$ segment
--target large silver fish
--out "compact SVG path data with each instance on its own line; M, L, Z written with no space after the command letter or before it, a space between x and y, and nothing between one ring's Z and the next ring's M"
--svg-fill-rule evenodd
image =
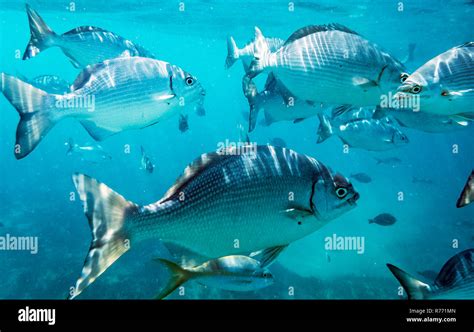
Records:
M433 284L429 284L422 282L406 272L391 264L387 264L388 267L403 287L408 295L408 299L420 300L421 299L474 299L474 249L468 249L453 256L445 263L435 280Z
M227 55L225 64L225 68L230 68L236 61L241 60L246 74L251 63L254 58L256 43L255 39L246 44L242 49L238 48L234 39L231 35L227 40ZM271 52L273 52L277 50L283 45L285 41L281 39L277 38L264 38L263 41ZM255 31L259 30L256 26Z
M99 141L124 130L144 128L173 116L190 107L201 108L205 92L195 77L176 66L155 59L136 57L121 57L88 67L81 72L67 94L50 94L16 78L2 73L2 92L20 114L20 120L17 130L15 153L16 158L20 159L28 155L55 124L65 118L77 118L93 138Z
M48 48L53 47L59 47L70 60L75 67L81 68L107 60L121 56L137 56L154 58L153 54L129 40L101 28L90 26L82 26L71 30L61 35L57 35L44 21L37 12L27 4L26 9L28 16L31 37L23 56L23 60L31 58Z
M281 48L275 52L270 52L265 43L260 41L265 37L257 32L255 58L249 69L249 76L254 77L263 71L268 72L273 72L277 78L294 96L307 101L321 102L331 104L348 104L358 106L365 106L378 105L381 100L381 96L397 88L401 82L408 76L402 63L353 31L339 24L308 26L300 29L293 33Z
M170 294L177 288L188 281L192 280L204 285L220 289L234 291L252 291L269 286L273 283L273 276L267 268L261 266L260 262L247 256L237 255L227 256L208 261L198 266L190 268L184 268L173 262L160 258L156 260L167 268L171 276L167 284L155 298L162 299L166 297Z
M457 201L456 205L459 209L460 208L468 205L474 201L474 170L473 170L468 178L464 187Z
M285 148L274 147L265 145L221 150L203 155L185 169L184 173L158 202L143 206L132 203L103 184L83 174L76 174L73 178L91 228L93 238L82 272L71 297L77 296L123 254L140 241L151 238L175 245L189 252L186 261L198 264L207 260L230 255L248 254L263 250L261 262L264 267L289 244L321 228L331 220L354 208L359 195L348 180L339 174L332 174L330 170L317 160Z
M322 111L320 106L300 99L291 95L287 89L281 84L277 80L272 73L269 73L263 92L258 92L256 84L249 77L244 76L242 82L244 95L247 99L250 107L249 118L249 132L253 131L257 122L259 112L263 109L265 117L265 123L267 126L280 121L289 121L298 122L313 116Z
M410 101L410 99L419 98L420 111L430 113L441 115L450 115L459 121L474 120L474 42L469 42L463 45L455 47L435 57L423 65L408 77L398 89L398 93L394 96L399 99L408 99L404 102Z
M374 114L374 119L380 119L388 116L395 119L400 126L410 128L429 133L437 133L450 132L465 129L473 126L472 122L458 119L454 119L450 116L421 112L410 109L398 108L380 108L378 106Z
M349 147L360 148L371 151L382 151L389 150L403 146L410 142L408 137L396 127L394 123L388 118L384 118L379 120L375 119L356 119L349 121L340 122L335 120L331 120L323 114L318 114L320 121L320 126L318 130L318 143L321 143L333 135L338 136L345 145L346 143Z

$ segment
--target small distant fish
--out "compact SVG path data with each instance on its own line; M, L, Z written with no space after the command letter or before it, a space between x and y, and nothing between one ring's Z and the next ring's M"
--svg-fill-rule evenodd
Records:
M54 75L42 75L36 77L32 79L23 79L37 88L52 94L62 94L70 92L70 84L66 81L59 77Z
M155 166L152 162L150 158L147 156L143 147L142 145L141 147L141 165L140 169L144 170L148 173L153 173Z
M143 57L154 58L153 54L129 40L101 28L89 26L82 26L69 31L61 35L57 35L44 21L36 11L26 4L26 9L28 17L31 37L23 56L23 60L31 58L48 48L53 47L59 47L76 68L85 68L86 66L102 62L105 60L123 56L131 57L136 56Z
M65 118L76 118L96 141L100 141L125 130L145 128L176 115L183 110L181 102L186 101L186 108L201 107L206 93L197 79L179 67L163 61L139 57L122 57L108 60L85 68L78 76L67 94L49 94L15 77L2 73L2 92L20 114L20 120L17 129L15 156L19 160L32 152L54 125Z
M376 120L372 119L359 119L340 124L338 123L334 124L325 114L318 114L320 121L320 125L318 131L318 138L317 143L322 143L331 136L335 135L339 137L343 143L355 148L360 148L371 151L384 151L400 147L406 145L409 141L408 137L395 126L387 119Z
M354 173L349 176L349 177L354 179L358 181L358 182L365 183L370 183L372 180L370 176L364 173Z
M417 273L426 278L430 280L435 280L438 274L438 272L431 270L425 270L423 271L418 271Z
M95 163L103 161L112 159L112 157L106 153L100 145L96 144L88 144L81 146L75 143L72 138L69 138L68 142L64 144L68 147L67 155L71 155L75 154L79 155L82 160L93 162Z
M449 116L460 123L464 123L474 120L474 42L468 42L462 45L454 47L430 60L419 68L407 78L399 88L397 94L394 96L395 100L404 101L418 100L420 104L420 111L423 112Z
M276 137L272 139L271 138L270 144L274 146L276 146L283 147L283 148L287 147L287 146L286 142L283 139Z
M397 220L393 215L387 213L383 213L379 215L372 219L369 219L369 224L373 223L384 226L389 226L394 224Z
M241 60L245 71L247 74L251 61L253 60L255 51L255 45L256 41L254 39L248 43L241 49L238 48L234 39L231 35L227 40L227 55L225 64L225 68L229 69L237 60ZM277 38L265 38L263 39L267 46L272 52L277 50L283 45L285 41L281 39Z
M466 183L458 199L456 204L457 208L460 208L466 206L474 201L474 170L473 170L468 178Z
M433 184L433 181L430 179L425 178L421 178L414 176L412 178L412 183L430 184Z
M424 299L448 299L452 300L461 299L474 299L474 249L469 249L455 255L448 260L441 269L434 282L429 284L422 282L406 272L391 264L387 264L387 266L405 290L409 299L417 300Z
M408 76L405 72L405 66L389 54L354 31L340 24L328 24L326 25L312 25L304 27L296 31L289 37L281 48L274 52L269 49L264 41L264 37L260 30L256 29L255 55L249 69L249 77L253 78L262 72L272 72L275 76L294 96L303 100L333 104L347 104L359 106L379 105L380 97L399 86L400 82Z
M377 161L376 162L377 165L382 164L394 166L401 163L402 161L402 160L396 157L389 157L387 158L373 158Z
M179 114L179 129L182 133L186 132L189 128L188 121L188 115Z
M171 277L167 284L160 293L154 299L163 299L173 292L176 288L190 280L194 280L203 285L231 291L251 291L266 287L273 283L273 276L267 268L263 268L258 261L247 256L235 255L233 256L228 256L208 261L199 266L191 268L184 268L170 261L159 258L155 260L162 264L169 270Z

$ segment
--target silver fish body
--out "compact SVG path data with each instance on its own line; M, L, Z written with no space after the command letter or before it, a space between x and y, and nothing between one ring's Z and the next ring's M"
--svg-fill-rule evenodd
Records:
M474 201L474 169L469 176L463 189L457 201L456 206L459 208L463 207L468 205Z
M312 158L284 148L268 146L258 146L246 151L230 149L203 155L186 169L183 176L168 191L162 199L150 205L142 206L129 202L106 186L84 175L75 175L74 180L81 198L86 203L85 210L93 230L93 244L84 266L83 273L76 286L76 292L80 292L121 255L130 248L123 245L124 240L133 243L152 238L177 245L190 251L195 261L201 261L201 257L209 259L232 255L246 254L268 248L283 247L321 228L331 220L354 208L359 196L347 179L338 174L332 174L326 166ZM106 204L93 204L94 199Z
M37 12L28 5L26 6L30 27L31 38L23 56L23 60L31 58L35 56L42 51L51 47L59 47L71 61L75 67L81 68L107 60L122 56L137 56L154 58L154 55L140 46L112 32L97 27L89 26L84 26L73 29L59 36L51 30Z
M81 160L90 162L94 163L98 163L103 161L112 159L112 157L104 151L104 150L100 145L96 144L90 144L80 145L73 142L71 137L68 142L65 144L68 148L67 153L69 155L75 155L79 156Z
M163 264L171 273L171 278L160 293L156 298L161 299L171 293L178 287L189 280L193 280L200 284L211 287L225 290L245 292L248 291L254 291L273 284L273 276L269 270L261 266L260 262L247 256L237 255L232 255L219 258L208 261L198 266L189 268L181 267L174 263L163 259L157 259L157 261Z
M399 88L395 98L419 99L420 111L440 115L457 115L462 118L474 120L474 42L469 42L463 45L455 47L437 56L426 63L419 68L407 78Z
M401 147L409 143L408 137L396 127L394 123L389 118L376 119L356 118L351 121L346 121L340 122L336 119L330 120L324 115L319 114L320 122L320 126L318 130L318 143L321 143L331 136L336 135L341 139L343 143L348 145L349 147L360 148L371 151L383 151Z
M202 104L205 92L196 78L178 67L159 60L139 57L123 57L110 60L85 68L74 82L69 93L60 95L49 94L9 75L2 74L2 91L20 114L21 118L17 131L17 145L22 148L15 155L18 159L27 156L55 124L63 119L72 117L79 120L92 137L99 141L125 130L143 128L167 119L186 109L195 108Z
M248 74L252 77L263 71L272 72L293 95L303 100L333 104L348 104L358 106L379 105L382 95L397 88L405 74L404 65L374 44L344 26L336 24L321 26L308 26L295 32L278 51L272 53L264 47L265 43L256 43L263 46L257 52ZM265 38L260 34L259 39Z

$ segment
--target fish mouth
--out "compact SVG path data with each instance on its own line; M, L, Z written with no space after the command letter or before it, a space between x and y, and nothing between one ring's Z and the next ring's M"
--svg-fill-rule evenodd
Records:
M346 201L351 205L354 206L358 205L356 203L359 198L360 198L360 194L356 192L357 193L353 194L355 195Z

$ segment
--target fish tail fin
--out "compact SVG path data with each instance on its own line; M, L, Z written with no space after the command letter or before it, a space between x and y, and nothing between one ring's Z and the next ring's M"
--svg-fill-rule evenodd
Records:
M4 95L15 108L18 112L20 116L20 121L18 125L16 134L15 157L20 159L25 157L34 150L34 149L59 119L59 113L54 111L56 107L55 104L58 96L50 94L27 83L15 77L2 73L1 78L1 88Z
M317 133L318 137L317 143L322 143L332 135L332 127L330 121L327 117L326 115L319 113L317 115L319 119L320 123Z
M72 137L69 137L68 141L65 145L69 148L68 149L66 152L67 155L71 155L73 152L75 145L73 140Z
M249 104L250 109L249 114L249 132L251 132L255 129L257 121L259 109L260 109L259 103L260 97L256 85L250 77L244 75L242 82L242 86L244 95L247 99Z
M430 286L418 280L406 272L395 266L391 264L387 264L387 266L394 275L401 285L405 290L407 294L409 299L426 299L428 294L430 293Z
M160 293L155 296L155 299L163 299L173 292L177 288L183 284L191 278L191 273L187 271L181 267L177 264L168 260L160 258L156 258L155 261L164 265L170 274L170 278L168 282L165 286Z
M263 71L268 67L266 64L269 56L271 52L265 39L261 31L258 27L255 27L255 47L254 58L249 67L247 74L252 78L256 76Z
M231 68L234 63L239 59L239 50L233 37L231 35L227 40L227 55L225 64L225 68L227 69Z
M35 56L42 51L54 45L54 38L57 36L34 9L33 9L26 3L26 9L28 17L30 30L30 40L23 55L23 60L31 58Z
M115 192L104 184L86 175L77 173L73 175L73 180L82 202L84 206L84 211L92 231L92 239L90 248L85 260L81 275L76 283L73 294L69 294L71 299L76 297L122 255L130 249L130 230L127 226L127 218L138 213L138 205L128 201L122 196Z

